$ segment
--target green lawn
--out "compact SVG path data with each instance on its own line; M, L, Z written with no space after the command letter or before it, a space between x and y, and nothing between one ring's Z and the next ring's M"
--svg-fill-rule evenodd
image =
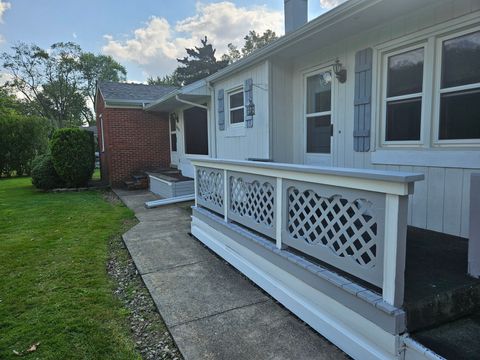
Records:
M29 359L140 359L129 334L126 311L112 293L113 286L106 272L109 239L118 234L133 221L133 214L120 204L113 205L105 200L101 192L50 193L37 192L32 186L29 178L0 180L0 359L18 359L13 351L23 351L35 343L40 342L38 350L23 357Z
M101 178L101 176L100 169L95 168L94 172L92 176L92 180L100 180Z

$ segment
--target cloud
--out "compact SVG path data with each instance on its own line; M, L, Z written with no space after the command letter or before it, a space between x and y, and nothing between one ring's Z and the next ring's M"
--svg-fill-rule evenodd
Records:
M3 16L5 12L6 11L11 8L11 3L7 2L4 2L0 1L0 23L3 23Z
M330 9L335 7L346 1L347 0L320 0L320 4L322 8L326 9Z
M102 49L104 53L111 55L117 59L131 62L139 65L146 74L152 76L168 74L176 68L177 64L176 58L185 56L185 48L198 45L205 34L217 50L217 57L226 52L228 43L232 43L242 46L244 36L251 30L262 32L268 29L272 29L279 34L283 33L283 12L271 10L264 6L238 7L233 3L228 1L216 3L206 4L199 2L196 6L196 14L178 21L172 25L164 18L154 16L147 21L144 26L134 30L130 37L125 40L116 39L111 35L105 35L106 44Z
M73 38L76 39L77 39L77 35L76 32L73 32L72 35Z

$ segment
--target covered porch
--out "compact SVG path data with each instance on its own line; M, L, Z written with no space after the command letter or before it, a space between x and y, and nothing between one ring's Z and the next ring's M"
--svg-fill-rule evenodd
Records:
M423 180L423 174L386 171L320 167L275 163L210 159L191 161L195 168L195 203L192 220L192 234L256 283L312 327L355 358L387 358L427 356L430 352L412 339L410 335L432 346L431 328L476 312L480 303L480 282L466 275L468 244L464 239L407 227L408 199L413 192L415 182Z

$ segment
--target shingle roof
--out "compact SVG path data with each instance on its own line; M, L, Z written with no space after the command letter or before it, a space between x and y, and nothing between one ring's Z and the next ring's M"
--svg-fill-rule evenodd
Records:
M128 83L102 81L98 83L98 86L105 101L111 100L130 101L147 102L159 99L159 98L176 89L177 87L160 85L151 85Z

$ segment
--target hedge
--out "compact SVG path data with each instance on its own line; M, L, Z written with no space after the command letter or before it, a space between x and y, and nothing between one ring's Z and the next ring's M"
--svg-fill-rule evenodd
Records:
M29 175L31 171L33 159L38 155L46 152L48 145L48 135L50 130L50 126L48 120L38 117L15 114L2 114L0 117L0 176L10 176L14 174L19 176L24 175Z
M48 190L56 188L63 187L64 183L57 173L52 162L52 158L50 154L45 154L38 157L34 160L32 169L31 173L32 179L32 184L39 189Z
M65 128L54 131L50 145L50 150L54 167L56 171L67 187L78 187L85 186L90 179L93 173L95 165L95 153L93 133L77 128Z

